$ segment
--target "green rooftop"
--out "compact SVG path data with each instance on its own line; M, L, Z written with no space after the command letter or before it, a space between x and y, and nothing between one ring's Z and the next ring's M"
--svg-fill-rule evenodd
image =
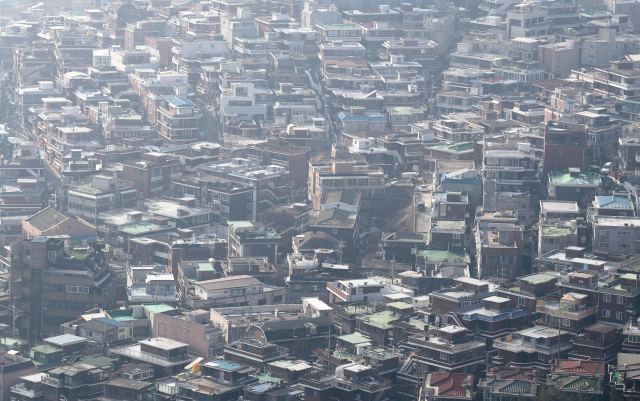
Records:
M426 257L428 262L441 262L446 260L452 262L458 260L466 261L466 254L460 254L448 251L440 250L434 250L428 249L426 250L419 250L417 251L419 255Z
M212 263L208 262L203 262L205 263L198 263L197 271L214 271L214 267Z
M600 292L619 295L625 295L634 296L640 293L640 288L630 287L625 286L621 285L621 281L622 280L618 279L605 286L596 288L597 291Z
M139 318L133 317L133 309L129 308L130 309L125 309L107 310L106 312L111 318L112 319L118 321L141 320L146 319L145 317L141 317Z
M422 108L418 107L408 107L404 106L406 107L388 107L387 109L389 113L394 114L410 114L423 113L424 111Z
M337 339L347 343L355 345L358 344L363 343L370 342L370 340L362 336L355 334L348 334L350 335L345 335L337 337Z
M34 347L31 348L31 352L32 351L39 353L48 354L52 354L63 351L63 349L53 346L42 344L44 345L38 345Z
M261 373L252 374L252 376L256 377L259 379L259 383L272 382L280 382L284 379L269 375L269 373L265 372L259 372Z
M280 368L286 368L295 364L295 363L287 361L274 361L276 362L271 362L267 364L270 366L272 366Z
M517 278L517 280L522 281L533 284L537 284L549 281L550 280L558 277L558 275L550 273L536 273L538 274L534 274L521 277Z
M454 201L448 199L450 195L452 195L451 191L447 192L433 192L432 196L434 201L444 202L442 201L451 202L459 202L468 203L468 194L465 192L456 193L457 196L459 193L459 200Z
M156 231L162 227L155 224L150 221L143 221L136 223L128 224L121 227L120 230L128 234L134 235L152 232Z
M409 309L413 307L411 305L404 302L394 302L392 303L387 304L388 307L392 307L398 309Z
M571 229L570 227L560 226L544 225L542 226L541 227L541 235L544 236L565 236L571 234Z
M117 370L119 364L119 360L103 356L98 357L83 358L81 363L85 363L94 366L98 367L102 367L110 365L114 365Z
M601 185L601 178L599 174L592 172L582 172L576 175L572 176L570 172L559 171L549 172L549 181L555 185Z
M355 24L328 24L330 25L318 24L327 30L344 29L361 29ZM335 38L338 39L340 38Z
M392 327L388 324L392 321L399 320L399 317L389 313L387 310L382 312L378 312L367 316L368 320L368 324L385 329Z
M26 340L10 337L4 337L0 338L0 348L1 348L6 351L9 350L13 349L22 344L26 344L27 342Z
M175 309L175 308L169 305L162 303L157 303L153 304L143 304L144 307L148 309L151 313L160 313Z
M345 351L335 350L333 351L332 352L332 356L337 357L335 358L350 360L355 360L357 356Z
M457 153L473 151L473 142L458 142L451 144L439 144L431 146L428 146L428 148L438 150L450 152L455 152Z

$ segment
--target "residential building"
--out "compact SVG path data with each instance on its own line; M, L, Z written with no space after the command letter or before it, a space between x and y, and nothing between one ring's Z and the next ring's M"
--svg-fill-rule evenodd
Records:
M511 363L524 364L528 367L535 368L548 373L553 367L554 362L558 357L558 352L560 353L560 357L565 359L572 348L572 343L569 341L572 334L566 331L555 328L549 328L542 326L535 326L500 338L493 341L493 348L498 349L498 356L493 358L494 363L507 364Z
M200 308L211 307L254 305L271 305L285 303L285 288L272 286L262 283L254 277L245 275L240 275L219 279L200 281L194 284L194 295L189 297L184 301L187 306Z
M522 253L524 241L523 236L522 226L517 225L506 226L502 223L481 222L476 224L476 228L474 233L476 245L476 255L479 278L491 278L505 282L509 282L515 280L521 273L520 268L522 261Z
M123 162L123 179L133 183L138 195L139 199L148 199L156 197L160 197L166 194L171 194L170 189L171 179L181 177L185 166L180 162L180 158L157 152L147 152L142 161L130 161L128 160Z
M630 217L622 219L615 216L594 216L593 225L593 232L592 247L594 252L602 252L616 254L621 254L634 255L640 252L635 240L640 235L637 230L640 223L640 217Z
M41 382L44 392L44 400L59 400L61 397L82 400L89 400L97 398L104 394L103 385L109 380L109 376L102 368L81 362L54 368L41 377Z
M180 97L171 97L166 100L166 107L159 106L156 110L157 114L156 121L158 125L158 134L162 137L170 141L180 142L184 141L191 142L200 138L199 121L202 117L202 113L198 110L192 102L187 99Z
M98 307L110 310L115 304L115 283L113 271L106 261L103 250L104 244L94 244L88 254L69 254L65 252L65 241L61 238L37 237L32 239L25 239L11 243L8 257L11 261L11 275L13 284L10 289L10 295L14 304L25 312L16 322L16 326L23 334L25 338L43 338L44 333L59 332L59 325L75 318L87 310ZM33 282L25 277L33 277Z
M157 337L141 340L136 344L119 347L111 349L111 354L117 356L124 361L132 361L136 363L145 363L153 366L154 370L154 377L163 377L174 374L180 371L187 365L194 361L196 357L191 357L188 351L188 344L167 338Z

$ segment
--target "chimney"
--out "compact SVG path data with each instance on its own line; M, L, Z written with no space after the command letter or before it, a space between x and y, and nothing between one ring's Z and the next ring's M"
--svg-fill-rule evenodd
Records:
M354 116L364 116L365 108L361 106L352 106L351 109L351 115Z
M502 244L503 245L512 245L513 242L511 238L511 230L505 230L503 229L498 231L498 243Z
M460 200L461 194L459 191L456 191L452 192L447 192L446 196L446 200L448 201L455 202L459 202Z
M184 198L179 198L179 205L184 206L195 207L196 205L196 200L195 198L183 197Z
M128 215L128 220L131 221L141 221L143 216L143 213L141 212L130 212Z
M188 229L178 228L176 231L180 237L185 239L188 238L192 238L194 234L192 230Z
M575 177L579 176L580 172L580 168L569 168L570 175L571 177Z
M154 217L152 220L153 224L160 226L167 226L168 224L168 219L164 218L162 218Z
M568 258L584 258L585 252L585 248L579 247L567 247L565 250L565 257Z
M293 84L291 83L280 83L280 88L283 93L292 93L293 88Z

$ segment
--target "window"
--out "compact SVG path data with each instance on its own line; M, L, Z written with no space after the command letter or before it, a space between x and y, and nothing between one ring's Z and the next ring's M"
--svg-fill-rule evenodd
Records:
M89 292L89 287L75 286L66 286L66 292L69 293L83 293L88 294Z
M603 302L605 302L610 303L611 301L611 295L609 294L604 294L603 297Z
M604 242L600 242L602 243L599 243L599 246L602 248L607 248L609 247L609 243Z
M440 359L443 360L447 360L447 354L443 352L441 352L440 355Z
M623 313L621 311L617 311L619 312L616 312L616 319L618 320L622 320L623 316Z
M622 296L617 296L617 304L618 304L622 305L624 301L624 297Z
M617 244L618 249L619 248L628 249L630 248L630 244L626 243L621 243Z
M518 305L520 306L524 306L526 303L526 299L521 297L519 297L518 300Z
M229 207L227 206L222 206L222 212L225 213L229 213Z
M608 310L603 309L602 314L603 317L608 318L610 317L610 311Z
M604 236L608 236L610 235L610 231L608 230L602 230L604 231L600 231L600 235Z
M628 231L618 231L618 236L629 236L632 234Z
M333 234L337 234L338 232L338 230L337 229L333 229Z
M453 235L453 239L460 239L460 234L458 233L454 233Z
M562 325L564 326L568 326L566 327L570 326L570 320L568 319L562 319Z

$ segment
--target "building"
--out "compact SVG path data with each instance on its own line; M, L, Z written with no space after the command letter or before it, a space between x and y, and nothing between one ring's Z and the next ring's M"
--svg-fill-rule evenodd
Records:
M44 399L52 401L57 400L63 397L70 399L92 399L104 395L103 385L109 380L109 375L102 368L84 363L74 363L49 370L41 379L41 383L45 394Z
M142 340L135 344L111 349L111 354L117 356L124 361L131 361L137 363L145 363L154 367L154 377L164 377L173 373L181 371L184 367L194 361L196 357L191 357L188 348L188 344L166 338L156 337Z
M570 168L576 168L582 172L586 172L588 160L587 155L588 138L586 125L549 120L545 124L544 139L543 179L546 179L548 174L555 171L566 172Z
M181 177L184 167L179 158L165 154L156 152L147 152L142 161L130 161L128 160L123 162L123 179L133 183L136 190L137 190L139 199L148 199L171 194L170 186L171 179Z
M637 230L640 223L640 218L636 217L629 217L624 219L614 216L594 216L592 247L594 252L604 252L616 254L638 254L640 250L637 246L635 239L640 235Z
M599 174L591 172L582 172L577 168L570 168L569 172L559 171L551 171L548 175L548 188L549 198L558 201L575 201L584 210L599 192L602 180Z
M222 351L225 340L223 331L219 326L212 323L210 319L210 311L200 310L189 311L177 309L173 309L168 311L154 314L153 333L153 337L162 337L186 343L194 351L203 356L211 357L222 355Z
M506 364L513 363L527 363L526 367L535 368L547 373L551 370L559 352L561 358L566 358L573 346L570 340L571 335L569 332L555 328L549 328L541 326L537 326L520 331L498 339L493 344L493 348L498 349L498 356L493 358L494 363Z
M279 255L278 245L282 242L282 236L277 233L273 228L268 227L261 223L246 221L229 221L229 239L228 256L233 257L251 257L262 256L268 258L272 263L277 264L280 256Z
M118 209L133 207L137 206L137 191L134 187L133 183L124 181L115 177L103 175L94 175L92 183L88 184L73 185L69 186L67 208L68 213L79 217L83 220L93 225L99 224L99 213L111 211Z
M87 254L68 254L65 250L65 242L62 238L36 237L13 242L10 246L8 257L11 261L11 275L13 284L9 293L13 305L23 311L23 315L16 321L16 328L20 330L25 338L42 339L44 333L59 333L59 325L76 318L87 310L95 308L112 309L115 305L115 289L116 283L113 271L106 261L103 250L104 244L94 244Z
M509 282L520 276L520 268L522 261L522 251L524 244L522 226L518 225L512 225L508 227L501 223L477 222L474 235L476 243L476 256L478 268L478 274L479 278L491 278Z
M254 277L245 275L238 275L225 278L200 281L194 284L194 295L190 295L185 301L186 305L199 308L212 307L254 305L272 305L286 302L285 295L286 290L282 287L275 287L262 283Z
M161 106L156 109L157 114L156 121L158 125L157 130L159 135L167 140L177 142L191 142L200 139L199 121L202 117L202 113L198 110L192 102L185 98L179 97L171 97L166 100L166 107Z

